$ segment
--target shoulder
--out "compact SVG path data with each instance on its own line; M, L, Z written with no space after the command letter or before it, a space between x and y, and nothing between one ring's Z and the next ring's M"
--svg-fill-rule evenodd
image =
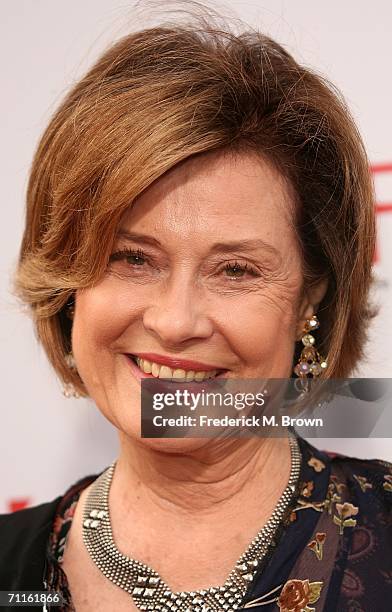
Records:
M65 494L57 497L51 501L12 513L0 515L0 583L8 588L21 589L41 589L48 543L55 517L66 500L69 500L70 496L76 496L98 476L94 475L85 477L69 487Z
M58 497L49 502L42 503L42 504L15 511L10 513L0 514L0 528L11 528L19 526L24 526L39 523L51 514L51 509L53 505L56 506L56 503L61 500L61 496Z
M368 459L360 458L326 451L331 461L331 473L344 479L349 487L353 488L362 493L370 493L386 503L390 508L392 500L392 463L384 460L372 458Z
M333 519L338 524L356 526L357 535L352 542L352 546L357 547L359 538L371 537L376 541L392 542L392 464L387 461L372 458L368 459L328 452L325 453L330 457L330 473L326 504Z
M14 535L20 538L25 538L46 528L52 521L57 510L65 500L72 496L79 495L80 491L84 488L97 477L97 475L85 477L79 480L68 488L64 494L57 497L51 501L7 514L0 514L0 530L2 546L4 552L3 542L6 540L11 540Z
M36 589L40 590L42 586L42 581L45 559L46 543L49 537L51 527L56 508L62 497L58 497L50 502L12 513L0 515L0 539L1 543L0 562L0 583L9 589L23 590Z
M329 482L327 494L340 502L350 502L361 508L363 515L376 515L380 513L386 515L390 514L392 509L392 463L384 460L373 458L366 459L326 450L320 450L311 444L307 440L301 439L303 458L306 464L312 467L313 476L327 472L327 478Z
M22 542L45 529L50 524L55 512L57 506L61 499L61 495L53 500L49 502L25 509L16 511L12 513L0 515L0 537L2 544L2 552L3 556L8 549L12 550Z

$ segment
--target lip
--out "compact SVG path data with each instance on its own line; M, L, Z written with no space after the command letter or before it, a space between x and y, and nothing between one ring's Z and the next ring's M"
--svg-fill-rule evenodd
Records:
M129 365L131 371L136 380L141 384L143 379L153 379L153 391L156 393L173 393L173 382L169 380L156 378L151 374L146 373L141 370L133 360L130 354L124 354ZM226 370L219 374L214 378L198 382L193 381L185 382L175 382L175 388L186 389L190 392L197 393L204 389L211 389L216 387L218 392L220 389L220 385L225 382L219 378L223 376Z
M180 369L198 371L206 371L217 370L221 372L223 371L227 371L227 369L214 365L202 362L175 357L165 356L153 353L136 353L127 355L132 358L132 357L136 356L161 365L165 365L173 369Z
M124 354L134 377L140 382L144 379L155 379L154 388L156 392L173 392L173 382L166 379L160 379L155 377L151 374L146 373L141 370L133 360L130 354ZM192 381L187 381L175 382L179 388L186 388L190 391L199 392L203 388L207 386L210 390L213 386L217 385L217 389L226 382L224 376L227 370L223 370L213 378L198 382Z
M218 374L213 378L208 378L205 380L199 382L191 381L177 381L174 388L186 389L191 393L198 393L204 389L205 391L209 390L210 391L221 392L222 386L227 382L224 376L227 370L223 370L220 374ZM148 374L140 369L133 360L130 354L124 354L133 375L140 384L142 384L142 380L148 378L153 380L153 388L154 393L173 393L173 382L164 378L157 378L151 374Z

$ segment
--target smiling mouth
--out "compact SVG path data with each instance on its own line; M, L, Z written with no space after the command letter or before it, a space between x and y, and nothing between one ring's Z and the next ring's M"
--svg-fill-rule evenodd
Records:
M133 355L127 355L137 366L142 372L156 378L170 380L174 380L178 382L201 382L206 380L216 378L229 370L226 369L217 369L206 371L196 371L191 369L177 368L172 368L166 365L158 363Z

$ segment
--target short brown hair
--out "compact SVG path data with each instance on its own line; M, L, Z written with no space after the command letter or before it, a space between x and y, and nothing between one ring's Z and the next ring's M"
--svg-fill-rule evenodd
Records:
M299 206L297 229L303 249L304 283L308 285L326 276L330 285L317 313L321 323L317 347L328 358L329 366L323 377L348 377L362 355L371 309L368 302L375 242L375 217L372 182L364 146L341 95L325 79L297 63L285 49L270 38L258 32L233 33L187 25L167 25L130 34L112 46L71 90L47 127L36 152L28 185L26 223L16 278L16 292L31 309L38 336L59 376L85 393L82 381L68 366L65 358L71 347L71 323L64 313L76 289L94 285L103 275L121 216L138 195L167 171L188 157L214 150L255 151L270 159L293 186Z

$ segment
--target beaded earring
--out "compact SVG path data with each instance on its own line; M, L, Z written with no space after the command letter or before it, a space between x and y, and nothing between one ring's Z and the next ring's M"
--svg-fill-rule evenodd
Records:
M63 391L62 389L63 395L67 398L79 398L80 394L76 390L73 384L69 382L63 384ZM76 371L77 369L75 360L72 351L66 355L65 360L67 365L71 370Z
M315 338L310 332L319 328L320 324L315 314L311 318L306 320L303 330L303 335L301 339L304 346L298 361L293 370L296 375L300 378L306 378L309 376L318 377L327 367L327 361L320 354L315 347Z
M71 383L64 383L63 386L62 392L64 396L68 399L69 398L73 398L77 399L80 398L80 395L76 390L73 384Z

